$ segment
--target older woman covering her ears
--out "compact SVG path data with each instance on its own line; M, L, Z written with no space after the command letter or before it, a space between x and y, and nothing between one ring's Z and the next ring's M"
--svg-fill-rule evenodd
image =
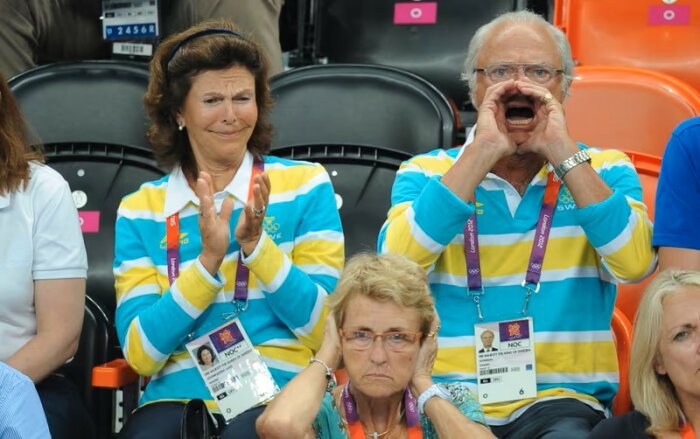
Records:
M431 376L437 345L435 336L439 327L425 273L419 266L402 256L361 254L349 261L334 294L329 299L332 316L328 317L323 345L307 368L288 384L257 421L258 434L264 438L421 438L492 438L480 406L466 387L456 383L439 386L433 383ZM332 371L343 362L350 382L326 392Z

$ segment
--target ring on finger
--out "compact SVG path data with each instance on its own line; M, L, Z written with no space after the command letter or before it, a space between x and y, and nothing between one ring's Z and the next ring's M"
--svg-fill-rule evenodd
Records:
M542 97L542 100L545 105L550 103L554 98L552 94L548 92Z
M262 216L265 211L265 206L264 206L259 209L257 209L253 208L253 212L255 216L256 217L258 218Z

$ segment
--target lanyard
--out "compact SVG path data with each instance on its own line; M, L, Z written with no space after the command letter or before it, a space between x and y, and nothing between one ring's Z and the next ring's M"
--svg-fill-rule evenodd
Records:
M691 424L686 422L681 429L679 433L680 433L681 439L696 439L696 436L693 430L693 428Z
M350 381L344 387L341 394L341 401L345 411L345 417L347 421L349 430L350 439L367 438L363 425L359 422L359 416L355 400L349 390ZM404 407L409 439L422 439L422 432L416 400L409 388L406 388L404 392ZM376 433L370 439L376 439L382 437Z
M553 215L561 184L561 180L555 178L554 173L550 171L548 178L535 232L532 248L528 264L526 276L522 283L522 287L526 289L525 303L522 312L523 316L527 314L530 296L539 291L542 265L551 228ZM480 304L480 298L484 293L480 264L478 236L476 212L469 218L464 228L464 250L467 267L468 293L472 298L476 306L479 320L484 320Z
M167 264L168 277L171 286L179 275L179 211L166 219ZM234 297L233 301L236 308L236 313L245 311L247 307L249 270L242 260L242 251L239 250L236 274ZM264 171L264 165L261 159L255 158L253 164L249 185L249 189L247 199L249 203L253 197L254 178ZM244 306L239 306L238 301L244 302Z

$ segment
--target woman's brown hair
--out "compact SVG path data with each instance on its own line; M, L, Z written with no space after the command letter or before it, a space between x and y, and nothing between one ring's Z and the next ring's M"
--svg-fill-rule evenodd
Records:
M39 161L43 160L41 153L37 150L28 149L25 141L26 125L13 95L7 83L0 76L0 195L5 195L18 190L20 186L25 187L29 180L30 174L29 162L33 160Z
M240 35L233 24L226 20L215 20L201 23L168 38L160 44L150 64L150 82L144 98L145 107L150 119L150 126L147 133L147 138L159 164L169 170L180 164L187 178L195 179L198 171L186 131L178 131L175 116L182 106L191 87L194 76L204 71L225 69L236 66L244 67L254 76L258 119L248 144L248 150L256 156L268 153L273 132L268 119L272 102L267 80L268 66L259 46L249 39ZM225 32L211 32L214 28Z

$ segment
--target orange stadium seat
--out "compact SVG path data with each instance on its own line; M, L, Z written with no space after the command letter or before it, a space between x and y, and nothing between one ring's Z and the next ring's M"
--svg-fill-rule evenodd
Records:
M639 175L643 191L643 199L648 209L649 218L653 221L656 189L661 165L661 158L656 156L630 151L625 151L633 163ZM616 301L616 308L624 314L629 321L634 321L636 310L642 295L649 282L653 279L654 275L651 276L639 283L627 284L620 284L618 287L618 293Z
M612 409L613 415L619 415L631 411L633 408L629 392L629 382L628 378L631 348L632 334L632 325L627 317L617 308L615 308L611 322L611 327L616 347L618 361L619 377L619 385L618 392L614 399Z
M573 138L590 146L628 150L662 156L667 141L672 131L681 121L700 114L700 92L683 82L665 74L638 68L612 66L584 66L576 69L569 97L564 105L568 127Z
M646 1L634 0L611 1L607 0L554 0L554 23L563 29L571 43L573 56L579 65L623 65L657 70L681 79L700 90L700 12L700 3L696 0L679 0L675 1L653 0Z

